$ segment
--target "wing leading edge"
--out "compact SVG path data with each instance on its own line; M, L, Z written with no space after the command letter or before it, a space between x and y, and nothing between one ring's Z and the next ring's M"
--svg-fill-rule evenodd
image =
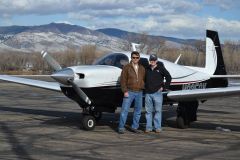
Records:
M12 82L25 85L41 88L55 91L59 91L60 92L61 90L60 85L58 83L54 82L49 82L37 80L22 78L12 76L4 75L0 75L0 80L11 82Z
M167 97L172 100L177 101L185 101L200 100L204 100L212 98L229 96L238 95L240 94L240 86L234 86L234 87L216 88L198 89L188 90L172 91L168 92Z

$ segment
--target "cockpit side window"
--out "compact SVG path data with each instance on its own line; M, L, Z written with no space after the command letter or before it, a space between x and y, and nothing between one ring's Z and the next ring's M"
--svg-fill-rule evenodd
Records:
M116 54L112 54L105 56L102 58L93 63L95 65L108 65L117 67L122 69L124 65L128 64L129 62L129 60L127 56L123 54L119 53L114 53Z
M122 69L123 67L124 66L129 63L129 60L127 56L123 54L119 54L118 56L117 54L115 61L115 65L113 66L115 66Z
M108 65L113 66L114 64L115 59L115 55L107 55L109 56L105 56L94 63L92 64L97 65Z

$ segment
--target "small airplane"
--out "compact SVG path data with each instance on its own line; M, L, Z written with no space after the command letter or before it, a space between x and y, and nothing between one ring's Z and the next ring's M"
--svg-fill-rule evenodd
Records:
M61 92L66 96L79 104L83 111L82 125L85 130L93 130L96 124L96 121L100 119L102 115L102 112L107 112L114 113L117 107L121 106L123 93L121 92L119 80L122 68L126 64L130 62L131 58L131 52L120 52L108 54L98 59L91 65L74 66L65 68L62 68L47 52L43 51L41 52L43 59L56 71L50 76L57 82L49 82L18 77L16 76L0 75L0 80L7 81L40 88ZM172 80L169 91L164 91L164 104L169 104L178 103L176 123L179 128L187 128L190 124L192 122L197 120L197 111L199 102L204 102L209 99L221 96L225 96L240 95L240 86L228 87L228 78L235 77L240 77L240 75L226 75L225 67L218 35L216 31L207 30L206 35L206 58L205 67L201 67L185 66L177 64L180 57L174 63L160 58L157 60L162 61L172 77ZM149 65L148 59L150 55L141 54L140 63L144 66Z

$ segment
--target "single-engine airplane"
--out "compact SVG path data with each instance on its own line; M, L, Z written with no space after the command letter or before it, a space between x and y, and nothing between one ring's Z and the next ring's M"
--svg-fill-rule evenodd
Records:
M123 52L111 53L104 56L97 60L91 65L73 66L62 69L60 65L46 52L42 51L41 53L43 58L55 71L51 76L57 82L49 82L5 75L0 75L0 80L12 82L55 91L62 92L64 95L78 103L81 108L83 108L83 114L82 123L85 130L93 130L96 124L96 120L100 119L103 112L110 112L114 113L117 107L121 106L123 95L120 88L119 80L122 68L126 64L130 62L131 56L131 52ZM186 128L191 122L196 121L199 102L203 102L211 98L222 96L240 95L240 86L228 87L228 77L240 77L239 75L226 75L225 67L220 44L218 34L216 31L207 30L206 37L206 58L205 67L201 67L185 66L162 59L157 59L162 62L172 76L172 80L169 91L164 92L164 104L178 103L176 121L179 128ZM149 55L141 54L140 62L144 66L149 65L148 61Z

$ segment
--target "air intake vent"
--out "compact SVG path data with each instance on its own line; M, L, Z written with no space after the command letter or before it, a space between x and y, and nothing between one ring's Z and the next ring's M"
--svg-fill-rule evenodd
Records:
M81 73L77 74L79 75L79 79L84 79L85 77L85 75Z

